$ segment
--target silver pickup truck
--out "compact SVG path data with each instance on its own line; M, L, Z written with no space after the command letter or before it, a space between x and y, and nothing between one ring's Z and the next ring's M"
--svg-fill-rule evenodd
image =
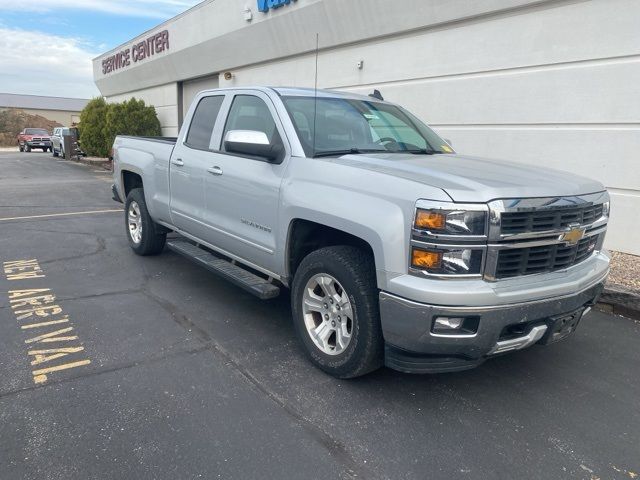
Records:
M569 173L456 154L451 145L404 108L382 100L381 95L364 96L330 91L263 87L210 90L197 94L177 138L151 138L117 137L114 145L114 198L125 203L126 231L130 245L138 255L158 255L166 246L265 300L277 296L283 288L290 288L294 327L312 363L341 379L362 375L384 365L405 372L445 372L473 368L494 355L560 340L571 334L598 298L609 270L609 255L602 248L609 215L609 196L601 183Z

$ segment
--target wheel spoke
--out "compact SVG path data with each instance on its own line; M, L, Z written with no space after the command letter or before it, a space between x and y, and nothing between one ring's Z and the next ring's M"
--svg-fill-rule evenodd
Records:
M326 322L322 322L318 327L313 330L313 334L316 338L323 346L324 348L328 348L327 342L332 332L332 327Z
M348 318L352 320L354 319L354 317L351 304L348 300L345 304L341 304L341 311L343 316Z
M336 330L336 342L337 346L339 346L341 350L345 348L348 344L350 339L350 335L347 331L346 322L341 323L343 324L337 326Z
M338 302L340 301L340 296L336 290L335 280L330 277L324 276L318 279L318 283L319 283L323 291L328 298Z
M313 293L313 291L311 288L307 288L307 293L304 299L304 304L309 311L319 312L322 313L324 309L323 308L324 303L322 299Z

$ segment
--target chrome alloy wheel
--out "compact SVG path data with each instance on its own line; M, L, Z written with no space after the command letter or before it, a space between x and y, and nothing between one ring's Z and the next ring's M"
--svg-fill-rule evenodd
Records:
M129 230L129 234L132 240L135 244L139 244L142 239L142 222L140 208L137 202L132 201L129 206L127 213L127 222Z
M302 308L306 329L315 345L324 353L328 355L337 355L343 352L350 343L353 331L354 320L352 306L347 293L335 278L326 274L318 274L309 279L305 287L302 304Z

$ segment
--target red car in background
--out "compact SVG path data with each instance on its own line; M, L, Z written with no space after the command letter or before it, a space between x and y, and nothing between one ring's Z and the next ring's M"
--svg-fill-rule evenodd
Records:
M52 149L52 144L50 134L46 129L36 128L25 128L18 136L18 144L20 152L30 152L32 148L41 149L45 152Z

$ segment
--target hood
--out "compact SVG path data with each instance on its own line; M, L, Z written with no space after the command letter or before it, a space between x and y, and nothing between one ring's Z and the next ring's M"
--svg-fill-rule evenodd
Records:
M605 186L596 181L570 173L551 169L476 157L454 154L416 155L412 154L388 154L346 155L332 161L411 180L442 189L456 202L487 202L495 199L508 198L544 197L579 195L603 191Z

